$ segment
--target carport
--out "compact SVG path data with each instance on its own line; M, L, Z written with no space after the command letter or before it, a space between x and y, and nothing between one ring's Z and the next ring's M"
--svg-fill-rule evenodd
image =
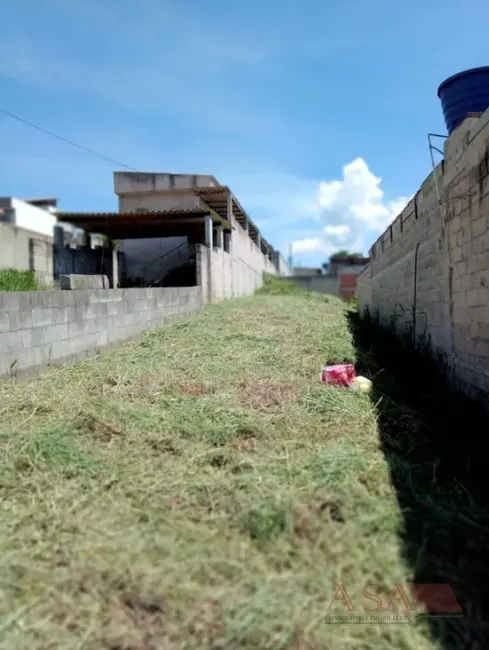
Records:
M229 222L210 207L188 209L171 209L154 211L122 212L57 212L57 221L69 223L91 235L103 235L112 251L112 262L111 266L112 286L117 286L117 279L119 275L119 263L116 243L126 240L179 237L187 237L189 253L195 249L196 244L212 245L213 237L213 230L219 226L225 231L230 232L233 228ZM83 268L83 255L94 255L88 246L77 251ZM55 256L62 253L55 241Z

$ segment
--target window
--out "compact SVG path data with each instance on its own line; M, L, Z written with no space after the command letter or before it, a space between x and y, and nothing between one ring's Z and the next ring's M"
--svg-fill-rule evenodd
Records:
M225 252L230 253L231 253L231 232L229 231L224 231L223 234L223 248Z

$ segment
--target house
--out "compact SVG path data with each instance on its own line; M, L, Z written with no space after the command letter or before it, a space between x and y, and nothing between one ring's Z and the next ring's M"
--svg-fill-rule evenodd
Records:
M80 213L58 212L58 219L83 229L87 233L104 235L108 241L117 242L117 246L95 264L111 276L113 286L202 286L204 300L210 300L250 294L261 285L264 272L283 275L288 275L288 266L280 255L263 236L229 187L221 184L214 176L195 174L120 172L114 172L114 189L119 201L119 211L106 213ZM85 261L93 268L94 254L81 250L78 258L65 256L58 245L55 249L55 274L81 272ZM70 269L70 265L77 264L77 270Z
M21 199L13 197L0 197L0 222L37 234L53 238L53 229L57 221L55 214L57 205L57 198L31 199Z
M53 229L57 220L55 214L57 199L53 198L43 199L21 199L13 197L0 197L0 268L11 268L21 271L29 270L35 272L38 280L44 283L51 283L53 276L53 261L52 257L53 243Z

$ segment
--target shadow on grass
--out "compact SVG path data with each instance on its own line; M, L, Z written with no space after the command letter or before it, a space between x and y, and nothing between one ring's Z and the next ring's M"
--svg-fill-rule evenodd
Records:
M448 387L446 367L441 358L434 359L427 350L415 353L410 343L404 342L389 331L379 329L374 320L368 317L360 322L357 315L351 314L350 325L358 355L357 371L374 380L373 401L376 405L382 449L389 464L392 481L403 517L402 541L406 561L412 570L413 582L417 584L449 584L463 610L463 616L429 617L431 635L443 650L489 648L489 419L479 403Z

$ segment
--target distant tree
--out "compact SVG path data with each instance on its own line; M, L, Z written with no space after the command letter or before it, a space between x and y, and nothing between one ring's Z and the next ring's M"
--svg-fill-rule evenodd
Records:
M331 255L330 260L332 261L340 259L355 259L362 258L363 256L361 252L353 252L346 249L343 249L338 251Z
M342 249L332 254L330 259L343 258L348 257L352 254L346 249Z

